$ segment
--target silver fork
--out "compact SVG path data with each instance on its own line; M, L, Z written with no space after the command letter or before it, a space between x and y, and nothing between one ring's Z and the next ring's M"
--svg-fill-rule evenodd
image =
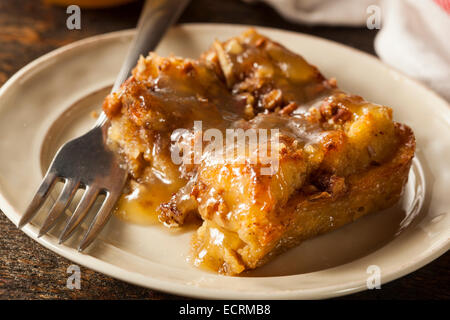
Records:
M48 196L52 187L59 181L64 182L62 190L49 212L43 224L40 229L38 237L45 235L56 223L59 217L69 205L78 189L83 188L84 192L80 201L64 228L59 238L60 244L69 238L77 227L84 219L99 195L104 194L105 198L78 246L78 250L82 251L91 244L106 224L122 191L127 179L127 171L121 166L116 154L110 151L105 144L109 122L106 115L102 112L94 128L82 136L65 143L59 150L53 160L39 188L18 224L19 229L25 225L35 216ZM156 47L160 40L167 30L176 20L189 2L189 0L147 0L144 6L139 19L136 36L114 84L112 91L116 91L129 76L140 55L145 55Z

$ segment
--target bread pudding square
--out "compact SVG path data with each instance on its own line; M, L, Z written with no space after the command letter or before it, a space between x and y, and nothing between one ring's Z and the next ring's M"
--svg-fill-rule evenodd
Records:
M237 37L221 42L217 41L197 60L172 56L165 58L152 53L147 57L141 57L132 75L118 91L106 97L103 108L111 121L108 137L110 146L123 156L131 177L125 196L140 188L147 190L138 200L149 214L156 212L161 222L168 227L182 227L191 216L203 221L192 240L191 261L196 265L228 275L236 275L264 264L278 254L316 235L331 231L364 215L390 207L398 201L407 179L415 148L414 135L408 127L393 121L392 108L365 101L362 97L339 90L335 79L326 79L318 69L281 45L250 29ZM239 146L224 147L219 154L228 154L219 161L209 150L213 140L203 139L211 128L225 136L230 130L255 131L258 144L244 138L244 153L238 151ZM267 175L268 164L254 155L263 151L262 141L271 142L273 137L262 139L262 132L276 130L276 142L264 151L277 159L276 170ZM178 155L181 146L183 162L174 161L174 149ZM155 189L166 190L156 197ZM144 195L153 193L151 203ZM193 146L201 146L199 153Z

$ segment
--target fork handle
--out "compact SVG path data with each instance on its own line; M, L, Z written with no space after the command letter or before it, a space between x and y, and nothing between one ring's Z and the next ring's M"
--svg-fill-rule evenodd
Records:
M146 0L141 13L137 26L137 31L135 35L131 46L123 63L119 73L112 88L112 92L116 91L121 85L131 74L132 69L136 65L137 61L141 55L146 55L151 51L155 49L163 36L173 23L178 19L190 0ZM95 126L103 126L107 119L106 115L102 112Z

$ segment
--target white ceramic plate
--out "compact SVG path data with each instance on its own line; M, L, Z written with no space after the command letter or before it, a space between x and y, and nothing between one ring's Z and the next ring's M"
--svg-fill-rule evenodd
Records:
M317 66L328 77L336 77L341 88L362 95L368 100L393 107L395 119L412 127L417 137L417 152L403 199L397 207L365 217L336 231L305 242L262 268L240 277L226 277L196 269L185 262L192 230L170 231L160 225L141 226L125 223L113 217L94 245L82 254L74 250L77 238L63 245L58 245L56 236L60 230L61 223L48 235L38 239L37 232L42 219L42 213L23 229L25 233L49 249L79 264L131 283L181 295L206 298L254 298L258 299L297 298L323 298L347 294L366 289L367 268L373 264L381 269L381 282L385 283L414 271L449 250L450 220L450 109L447 103L427 88L387 67L374 57L336 43L314 37L296 33L258 27L260 32L285 45ZM98 109L118 71L133 33L132 30L97 36L71 44L48 54L27 65L9 80L0 90L0 207L10 219L16 224L40 181L43 173L57 148L65 141L86 131L94 123L89 111ZM173 53L181 56L196 57L211 44L215 38L224 39L236 35L248 27L243 26L212 24L192 24L178 27L170 31L157 50L162 55Z

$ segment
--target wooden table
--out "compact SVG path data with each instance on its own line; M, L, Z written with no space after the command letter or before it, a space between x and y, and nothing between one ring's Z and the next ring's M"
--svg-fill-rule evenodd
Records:
M0 212L0 299L46 299L50 298L67 299L167 299L180 298L174 296L128 284L82 267L82 290L70 290L66 288L67 268L72 263L41 246L29 238L9 221L4 214ZM142 3L138 2L117 8L101 10L82 10L81 19L81 30L69 31L66 27L67 15L64 8L47 6L37 0L0 0L0 85L26 64L49 51L77 40L98 34L135 27ZM264 4L249 5L237 0L193 0L181 18L179 22L216 22L261 25L303 32L334 40L370 53L374 54L373 41L377 31L360 28L311 27L292 24L285 21L274 11ZM450 254L448 253L414 273L382 286L381 290L366 291L345 297L347 299L414 299L419 298L446 299L450 298Z

